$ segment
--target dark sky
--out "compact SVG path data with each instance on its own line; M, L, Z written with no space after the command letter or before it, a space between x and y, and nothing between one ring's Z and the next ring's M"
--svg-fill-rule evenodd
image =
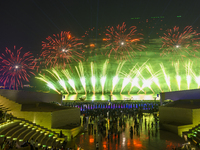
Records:
M71 31L76 36L82 36L86 30L92 27L98 28L108 26L115 26L124 22L129 26L134 25L135 21L130 19L133 17L139 17L142 19L146 19L155 16L165 16L165 19L169 26L174 25L180 26L183 25L189 25L198 26L200 14L200 0L0 0L0 52L4 51L6 47L12 48L14 44L18 47L24 47L24 50L33 52L35 56L41 49L41 41L45 40L45 38L61 31ZM177 19L176 15L181 15L181 18Z

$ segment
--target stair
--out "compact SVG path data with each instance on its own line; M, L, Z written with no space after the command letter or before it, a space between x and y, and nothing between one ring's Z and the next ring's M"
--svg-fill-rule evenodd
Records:
M37 139L39 144L39 146L50 147L52 146L57 147L61 147L62 143L64 139L60 139L58 134L56 132L34 123L24 119L25 118L19 118L14 116L13 118L12 116L12 121L9 120L5 121L0 121L0 144L6 136L7 140L8 139L14 140L18 142L20 146L21 145L26 141L30 141L33 137L34 143ZM12 115L19 114L17 113L21 111L21 104L19 104L13 101L8 99L5 97L1 95L0 96L0 110L7 111L7 115L8 114L12 113Z
M4 122L0 124L0 142L2 142L5 137L12 140L18 141L19 145L22 145L22 143L28 140L29 141L33 138L34 141L38 140L38 142L40 146L49 147L53 146L56 147L61 147L63 141L61 140L60 139L58 134L48 129L46 129L37 125L37 127L34 123L30 123L28 120L27 122L23 120L18 119L17 121L16 117L14 121L12 121Z
M198 124L198 125L186 132L183 132L183 135L187 135L188 138L190 142L191 142L196 145L198 143L199 145L200 141L200 124Z

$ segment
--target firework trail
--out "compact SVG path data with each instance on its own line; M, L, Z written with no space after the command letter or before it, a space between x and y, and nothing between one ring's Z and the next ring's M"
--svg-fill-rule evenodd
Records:
M139 76L140 76L144 77L141 75L141 73L144 69L146 67L144 67L146 63L147 63L149 59L147 61L142 64L139 68L140 69L136 69L136 72L134 78L132 79L131 86L129 92L129 94L134 86L135 86L139 88L139 90L140 88L142 92L143 90L143 88L142 90L138 82L139 80Z
M186 77L188 90L190 87L191 79L192 79L190 75L192 68L191 70L192 66L192 65L190 61L188 61L188 64L187 62L185 66L186 72Z
M190 26L186 26L183 31L184 32L179 32L179 27L176 27L176 26L172 29L168 29L166 33L163 34L165 35L161 37L163 43L161 48L160 49L161 51L160 56L166 56L170 57L170 60L173 60L178 61L179 59L182 60L189 55L191 56L195 56L195 52L197 52L191 48L188 47L192 45L191 43L194 39L194 35L195 37L197 34L197 32Z
M137 71L137 69L135 69L138 64L137 62L136 65L130 70L128 74L127 73L123 73L122 71L122 73L125 77L123 81L121 90L120 94L121 94L123 90L126 86L131 80L131 76L133 76Z
M116 28L116 29L113 27L108 27L106 30L106 34L105 34L107 38L105 38L105 41L107 41L107 43L105 47L111 47L110 51L105 53L107 54L110 58L110 56L114 51L114 58L119 60L125 60L132 59L133 55L134 57L136 53L136 50L142 51L145 47L144 45L141 45L137 43L142 39L141 36L142 35L141 33L137 33L136 26L134 26L130 27L130 32L127 31L125 22L124 24L123 22L122 26L118 25Z
M45 61L46 66L55 67L60 67L64 68L70 63L74 60L77 62L81 60L82 59L84 59L82 55L82 51L80 47L81 44L82 46L82 43L78 43L79 39L76 38L72 36L70 32L62 31L61 33L56 35L54 33L53 37L50 37L50 35L47 39L47 42L42 41L42 50L41 56Z
M107 67L109 60L107 59L104 64L103 66L103 70L101 79L100 80L102 88L102 95L104 92L104 87L106 79L106 75Z
M23 81L29 82L30 74L35 75L32 71L34 70L36 63L34 62L34 58L32 54L33 53L27 52L23 54L21 53L22 47L20 49L16 49L16 46L14 46L14 50L12 52L10 49L6 48L5 53L2 53L1 57L0 55L0 71L1 75L0 78L0 82L1 82L6 86L8 85L10 90L13 86L13 89L18 89L18 87L22 87L23 89Z
M112 94L116 85L119 81L120 79L119 78L119 74L122 68L126 61L122 61L124 62L120 62L117 68L115 77L113 79L112 83L113 85L111 93Z
M63 88L68 94L69 94L69 93L66 87L64 80L62 79L61 78L58 73L55 69L54 70L53 68L51 73L48 69L47 72L49 72L52 76L56 77L55 78Z
M140 91L141 91L145 92L142 90L146 87L147 87L154 93L153 89L152 89L151 85L154 79L156 81L157 78L155 77L158 76L158 72L154 73L156 74L152 74L150 75L152 76L147 79L144 78L142 74L142 72L145 68L144 64L145 65L146 65L147 71L149 68L150 70L150 66L147 65L146 64L148 60L144 63L143 64L139 69L138 69L136 77L140 76L142 79L143 84L139 91L137 93L138 95ZM146 95L146 90L145 93Z
M93 94L95 94L95 83L96 81L94 71L94 64L95 63L91 62L91 72L92 76L91 79L93 90Z
M75 67L77 71L79 77L82 85L85 91L85 94L87 94L86 89L86 85L84 73L84 70L82 62L80 62L78 68L76 65Z
M58 93L59 94L61 94L56 88L52 82L50 78L46 77L43 75L39 74L39 77L35 77L38 79L46 83L48 87L52 89Z
M71 76L68 70L67 69L65 70L60 71L65 75L65 76L68 80L68 82L72 88L73 88L76 93L77 93L75 86L75 84L71 77Z
M189 60L188 65L187 63L185 67L187 75L189 75L191 72L191 74L198 85L198 89L200 86L200 76L197 76L193 69L192 70L193 62L192 64ZM191 77L186 77L188 79ZM187 82L188 82L188 81L187 80ZM189 86L188 85L188 87L189 87Z
M165 71L165 69L163 63L161 63L160 66L163 72L166 83L170 91L171 91L170 78L171 77L167 75Z
M157 77L160 76L160 70L154 73L152 68L151 65L147 65L146 67L149 72L151 75L151 80L157 85L160 90L161 91L162 91L161 87L159 83L159 81Z
M182 88L180 88L181 86L181 76L179 74L179 61L177 61L174 66L175 66L176 76L176 78L179 90Z

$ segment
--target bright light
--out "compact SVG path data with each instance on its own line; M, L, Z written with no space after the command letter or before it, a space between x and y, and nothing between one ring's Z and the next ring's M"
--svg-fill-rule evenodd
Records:
M92 101L95 100L95 94L93 94L92 97Z
M133 79L132 80L131 85L132 83L130 90L131 91L134 86L138 87L140 90L140 85L138 83L139 79L140 78L136 77Z
M165 80L168 86L170 91L171 91L170 79L169 75L168 77L165 71L164 65L162 64L160 64L162 70L165 78Z
M77 94L74 81L71 79L69 79L68 82L75 91Z
M191 81L191 76L189 75L187 75L187 81L191 82L189 81Z
M63 80L60 80L59 83L61 86L65 88L65 84Z
M112 83L113 81L113 87L112 92L113 92L115 87L119 80L119 78L120 77L116 76L114 77Z
M90 47L95 47L95 44L90 44Z
M65 53L69 50L63 49L62 48L62 52Z
M197 78L196 76L196 81L199 87L200 85L200 76L198 76Z
M69 94L69 93L66 87L64 80L61 80L60 78L59 83L62 87L63 87L65 91Z
M80 80L84 88L85 88L86 84L85 82L85 78L83 77L81 77Z
M144 78L143 83L143 87L150 87L152 83L152 81L150 80L145 80Z
M187 75L186 79L187 77L187 81L188 89L189 89L191 81L191 77L192 76L188 75Z
M124 42L121 42L121 45L124 45Z
M95 76L92 76L91 79L92 84L93 88L95 87L95 83L96 81Z
M153 80L156 84L160 82L159 81L158 78L155 78L154 76Z
M15 68L18 69L19 67L20 66L16 65Z
M179 48L181 46L177 45L176 44L176 48Z
M177 74L176 78L179 90L180 90L181 77L178 75Z
M125 78L124 78L121 91L122 92L125 87L130 81L131 79L127 77Z
M118 76L115 76L113 79L113 83L117 83L119 80Z
M136 86L137 82L138 84L139 78L135 77L132 81L133 84L134 82Z
M105 95L102 95L101 98L101 100L106 100ZM109 105L110 105L110 104L109 103Z
M103 86L106 80L106 77L102 77L100 80L102 86Z
M49 82L48 81L47 86L54 90L56 90L56 89L53 85L53 84Z
M103 76L100 80L100 81L102 88L102 94L103 94L105 82L106 80L106 76Z
M181 78L178 74L176 77L177 81L179 81L180 83Z

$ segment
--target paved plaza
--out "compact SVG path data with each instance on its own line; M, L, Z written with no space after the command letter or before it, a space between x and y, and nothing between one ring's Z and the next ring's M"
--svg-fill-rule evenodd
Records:
M138 118L138 125L139 123L138 131L134 128L133 129L133 134L130 133L130 126L134 127L134 123L135 121L134 117L125 117L124 119L124 123L121 128L118 123L118 130L117 134L108 132L108 129L110 129L110 120L107 121L106 127L106 131L105 133L100 131L97 126L98 119L95 119L92 123L94 124L92 128L90 124L90 118L89 120L87 116L86 123L82 126L84 126L85 132L81 134L81 135L74 139L74 142L83 149L86 150L93 150L97 147L95 146L98 141L99 145L99 149L102 150L133 150L131 149L138 150L163 150L168 149L170 150L176 147L180 147L181 145L185 143L183 138L179 137L179 136L169 132L165 131L159 130L159 125L158 121L156 126L155 120L152 114L146 114L139 120ZM146 118L146 122L145 124L145 120Z

